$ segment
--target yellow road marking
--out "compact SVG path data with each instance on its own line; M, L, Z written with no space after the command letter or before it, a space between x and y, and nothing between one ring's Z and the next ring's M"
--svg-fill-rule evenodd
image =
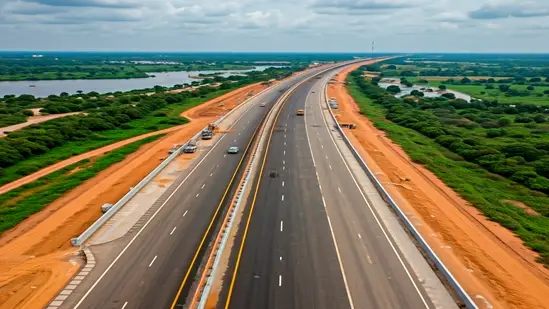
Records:
M251 144L261 125L261 122L255 130L247 145L242 157L239 162L226 188L221 200L207 229L203 236L184 278L172 303L170 309L174 309L177 304L178 300L187 281L191 271L195 264L198 257L200 251L206 240L207 236L215 221L223 203L234 180ZM265 114L264 120L266 116Z

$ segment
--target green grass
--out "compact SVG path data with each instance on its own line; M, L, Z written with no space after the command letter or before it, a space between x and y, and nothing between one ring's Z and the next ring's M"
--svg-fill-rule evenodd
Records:
M74 156L126 139L155 131L164 129L188 122L188 120L179 116L182 112L235 89L228 90L219 90L208 94L202 97L190 98L184 102L170 105L158 111L164 112L166 116L160 117L149 115L141 119L135 120L128 123L134 128L125 130L120 128L104 131L95 135L90 139L69 142L59 147L55 148L44 154L31 157L12 166L3 169L3 173L0 177L0 185L6 184L47 166L51 165Z
M452 152L440 146L434 141L415 131L398 125L385 119L385 110L380 106L375 104L360 91L356 85L347 85L349 92L360 107L361 112L371 120L378 128L387 132L389 138L402 147L412 160L425 166L449 186L482 212L489 219L498 223L512 231L522 239L527 246L540 254L539 262L549 266L549 198L544 194L527 188L500 176L488 172L477 165L467 162ZM504 200L521 201L542 215L539 216L529 215L522 209L504 202Z
M163 135L156 135L130 144L108 153L94 162L87 160L82 161L43 177L36 181L23 186L0 195L0 233L12 228L31 215L41 210L46 206L69 191L73 189L85 181L91 178L112 165L123 160L128 155L134 152L142 146L147 144L161 137ZM76 167L81 167L82 169L70 174Z
M496 89L485 89L485 85L460 85L446 84L447 88L459 92L469 95L477 99L488 100L492 101L497 100L502 103L511 104L518 104L523 103L541 105L549 105L549 96L543 93L544 91L549 90L549 86L535 86L534 90L529 92L532 94L523 97L519 96L506 96L505 93L498 89L499 84L495 83L494 85ZM444 81L430 80L427 86L438 87ZM529 85L512 85L511 88L522 91L526 91L528 86ZM428 79L428 77L407 77L407 80L415 84L420 79ZM400 79L400 77L393 77L393 79ZM540 94L543 96L538 96L535 94Z

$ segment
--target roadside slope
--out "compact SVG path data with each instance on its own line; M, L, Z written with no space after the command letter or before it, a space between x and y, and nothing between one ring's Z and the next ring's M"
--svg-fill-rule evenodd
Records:
M330 97L336 97L341 109L336 112L340 122L357 123L357 129L345 130L351 141L394 199L408 215L422 234L460 282L481 308L549 308L546 298L549 292L549 272L535 261L536 254L524 246L519 238L496 223L489 221L476 209L447 186L423 166L413 163L404 151L387 137L383 131L379 130L365 117L359 113L359 108L348 93L344 84L348 73L357 68L356 66L338 74L336 85L330 85L328 92Z

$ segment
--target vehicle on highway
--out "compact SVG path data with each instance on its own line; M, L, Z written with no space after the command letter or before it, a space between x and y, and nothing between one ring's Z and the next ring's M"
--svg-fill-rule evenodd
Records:
M239 152L239 148L236 146L233 146L229 147L227 152L230 154L237 154Z
M213 135L213 132L211 130L207 129L206 129L202 131L201 135L203 140L207 140L212 139Z
M330 104L330 108L334 109L338 109L338 107L339 107L337 103L330 103L329 106Z
M260 104L260 107L266 107L267 103L264 102Z
M183 150L184 153L192 153L196 152L197 148L197 146L195 145L187 145Z
M301 116L305 115L304 114L304 110L303 109L299 109L296 111L296 115Z
M110 210L113 206L113 204L109 203L104 203L106 204L102 205L101 209L103 214L104 213L105 213Z

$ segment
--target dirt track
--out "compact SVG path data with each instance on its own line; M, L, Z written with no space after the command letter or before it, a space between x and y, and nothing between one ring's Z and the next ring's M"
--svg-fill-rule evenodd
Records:
M112 166L81 185L0 237L0 309L31 308L43 308L48 302L69 280L80 267L70 260L76 250L70 246L70 239L84 231L100 214L100 206L104 203L117 201L133 186L158 165L161 158L166 158L168 149L174 144L184 142L205 126L242 102L253 92L255 94L266 87L255 84L235 90L185 112L181 115L191 119L192 123L140 136L105 147L59 163L42 171L33 178L28 178L27 182L83 159L99 156L108 151L154 134L169 133L165 137L141 148L123 161Z
M5 127L0 128L0 137L6 136L5 132L11 132L19 130L23 128L31 125L48 121L53 119L65 117L80 114L82 114L82 112L74 112L70 113L61 114L43 115L45 116L40 115L30 116L26 122Z
M343 83L348 73L360 65L357 65L337 75L337 84L329 86L328 92L330 97L336 97L340 107L337 116L340 122L349 122L357 124L357 129L345 130L351 141L394 199L412 219L418 229L468 292L480 308L518 308L522 309L549 308L549 271L535 261L536 254L522 245L522 241L512 233L493 222L487 220L479 211L464 200L424 167L413 163L402 149L385 136L384 132L375 128L370 121L359 113L359 109L347 92Z

